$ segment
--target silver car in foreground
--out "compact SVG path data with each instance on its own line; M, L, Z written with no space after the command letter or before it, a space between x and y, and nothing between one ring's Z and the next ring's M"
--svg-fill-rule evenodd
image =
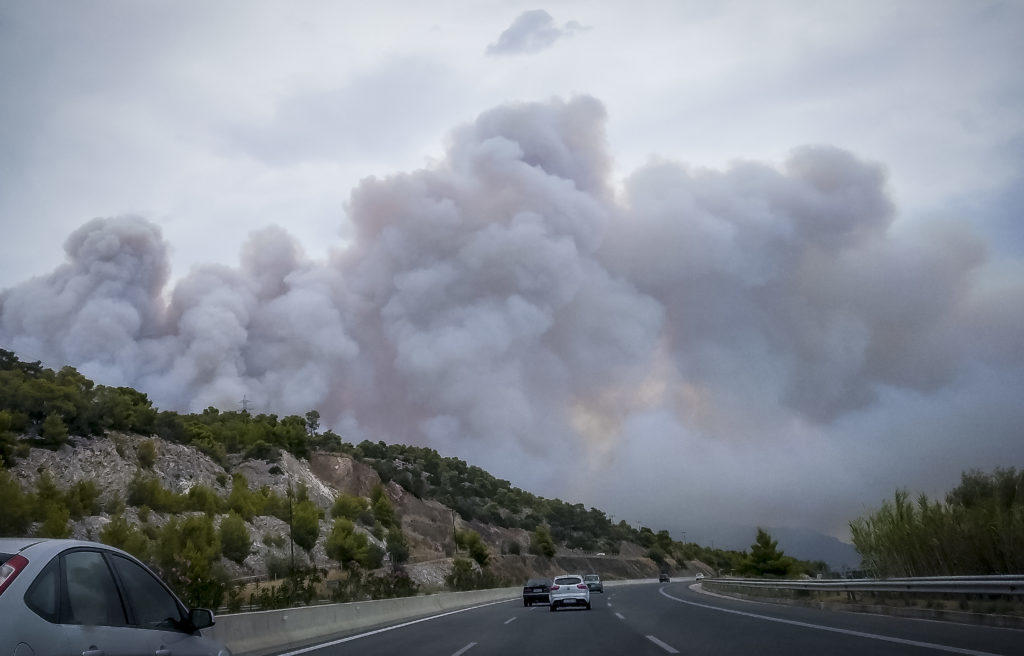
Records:
M570 605L585 606L586 610L591 610L590 593L588 585L584 582L583 577L577 574L564 574L554 579L549 591L550 611L554 612L558 607Z
M214 625L213 613L205 609L187 609L159 578L132 556L116 548L88 541L26 538L0 538L0 655L49 656L79 655L116 656L135 654L153 654L159 656L231 656L225 647L202 635L200 629Z

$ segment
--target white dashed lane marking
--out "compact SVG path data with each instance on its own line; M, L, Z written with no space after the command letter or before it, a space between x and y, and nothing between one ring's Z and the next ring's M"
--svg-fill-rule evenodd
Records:
M668 653L673 654L679 654L678 650L675 649L669 645L652 635L647 635L646 638L650 641L656 645L660 647Z

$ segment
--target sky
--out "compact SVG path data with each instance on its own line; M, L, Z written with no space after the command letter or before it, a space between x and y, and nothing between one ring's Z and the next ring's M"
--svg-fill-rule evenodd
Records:
M258 412L301 413L313 408L345 439L421 444L463 458L534 492L600 507L619 519L680 531L715 523L803 527L846 538L848 521L876 507L899 486L941 497L966 469L1024 465L1024 75L1024 2L859 2L378 2L0 2L0 347L55 367L70 363L103 384L136 386L168 410L238 409L243 395Z

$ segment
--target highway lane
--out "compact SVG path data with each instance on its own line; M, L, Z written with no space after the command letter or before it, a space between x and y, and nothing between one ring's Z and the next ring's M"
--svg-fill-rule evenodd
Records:
M366 635L357 634L338 644L287 653L293 656L329 656L355 654L426 654L448 656L517 655L556 651L562 654L634 654L641 656L672 654L861 655L1024 654L1024 631L1002 629L737 601L700 594L689 589L692 579L666 584L643 584L608 588L605 594L592 594L592 611L567 609L552 613L544 606L523 607L521 601L497 603Z

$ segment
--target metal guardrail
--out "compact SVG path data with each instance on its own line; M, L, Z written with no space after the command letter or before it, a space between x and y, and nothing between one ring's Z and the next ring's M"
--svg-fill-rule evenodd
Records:
M1024 596L1024 575L999 575L995 576L965 576L876 579L780 580L721 578L707 578L704 582L752 588L794 590L850 592L887 592L980 595Z

